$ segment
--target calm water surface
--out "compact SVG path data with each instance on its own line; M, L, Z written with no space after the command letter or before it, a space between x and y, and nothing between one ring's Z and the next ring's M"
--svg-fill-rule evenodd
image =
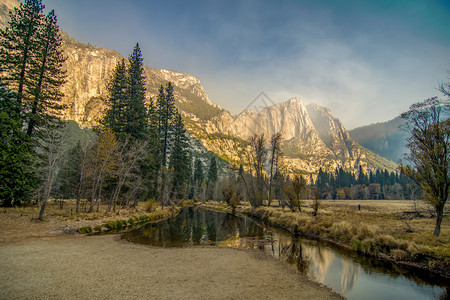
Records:
M163 247L180 247L192 245L214 245L261 250L287 262L312 279L328 286L338 293L350 299L447 299L449 285L422 272L416 273L398 266L340 250L309 239L293 237L288 233L266 226L248 218L235 216L225 213L189 207L183 209L176 217L155 223L148 224L123 235L129 241Z

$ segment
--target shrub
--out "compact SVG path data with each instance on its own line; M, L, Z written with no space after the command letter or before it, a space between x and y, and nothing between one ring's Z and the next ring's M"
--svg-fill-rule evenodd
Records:
M348 223L344 221L341 222L333 224L330 228L330 233L333 238L336 238L344 242L349 242L351 241L353 237L352 230L352 226Z
M153 199L149 199L149 200L145 202L145 209L146 211L151 213L151 212L155 211L157 204L157 202Z
M380 235L376 237L376 240L377 242L380 246L382 248L387 252L392 249L397 248L399 247L399 243L395 238L390 235Z
M123 224L121 220L116 220L115 223L115 228L117 229L121 229L123 226Z
M358 239L362 240L366 238L370 238L374 237L375 234L374 233L367 225L363 224L362 224L357 227L356 226L357 232L356 234Z
M128 222L132 227L134 225L135 221L135 219L131 217L132 218L129 218Z
M109 230L117 229L116 228L116 222L114 221L108 221L103 225Z
M353 238L351 241L351 245L354 250L358 252L362 252L362 250L361 241L359 239Z
M365 253L366 254L371 254L373 255L377 253L378 249L375 239L371 238L367 238L361 241L361 252Z
M146 221L148 218L148 216L146 215L143 215L139 216L139 221L142 222Z
M232 213L234 214L236 208L240 203L243 199L243 195L241 193L239 188L236 184L228 183L223 186L221 191L223 197L225 201L232 209Z
M408 258L408 253L406 251L399 249L392 249L391 252L392 257L397 261L400 260L404 260Z
M102 230L102 226L100 225L96 225L94 228L95 231L97 232L101 232Z
M84 226L80 228L79 228L78 232L81 234L88 234L92 232L92 230L91 226Z

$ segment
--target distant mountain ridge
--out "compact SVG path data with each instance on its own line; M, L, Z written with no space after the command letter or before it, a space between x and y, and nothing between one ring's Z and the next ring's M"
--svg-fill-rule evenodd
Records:
M389 121L377 123L353 129L349 131L351 137L358 143L377 154L385 157L395 162L399 162L399 160L403 159L404 155L407 151L406 144L406 139L408 134L401 129L401 126L404 122L399 116Z
M159 85L165 85L169 81L173 82L176 105L183 117L186 127L193 138L196 149L203 153L210 151L237 167L246 160L247 140L251 135L264 133L269 139L273 133L281 132L283 136L282 149L286 165L291 172L306 174L318 172L319 168L330 171L341 166L350 170L357 170L359 164L368 169L382 168L391 171L395 169L396 164L371 152L354 141L339 120L333 117L329 109L313 104L305 105L301 99L296 98L264 108L259 112L247 110L235 117L210 100L199 79L189 74L162 69L145 68L147 95L148 99L157 96ZM63 101L68 107L64 112L64 118L75 121L82 126L95 126L102 116L106 107L107 83L117 63L124 58L116 51L84 44L77 42L68 35L63 33L63 46L67 60L65 64L68 77L63 89L65 96ZM4 10L0 14L0 24L6 24ZM9 3L15 0L0 0L0 4Z

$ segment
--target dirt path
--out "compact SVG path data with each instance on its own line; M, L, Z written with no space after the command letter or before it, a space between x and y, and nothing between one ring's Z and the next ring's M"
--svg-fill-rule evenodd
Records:
M279 261L255 251L247 251L224 248L202 247L178 248L159 248L133 244L122 240L118 235L96 236L86 236L62 234L58 229L63 224L55 223L36 224L25 222L20 217L15 220L6 220L0 216L0 220L5 230L0 232L0 299L198 299L339 299L339 297L326 288L310 281L291 268ZM26 233L26 228L33 228Z

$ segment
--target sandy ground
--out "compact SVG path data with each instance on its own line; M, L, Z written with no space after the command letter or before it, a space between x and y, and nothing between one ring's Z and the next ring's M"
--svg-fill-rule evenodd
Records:
M248 251L225 248L203 247L175 248L160 248L134 244L121 240L119 235L90 236L70 235L61 233L58 223L48 223L40 224L32 221L28 224L23 222L14 227L14 220L6 220L0 216L0 223L4 228L0 233L0 299L198 299L339 299L340 297L326 288L308 280L292 268L273 258L256 251ZM39 229L23 230L30 227Z

